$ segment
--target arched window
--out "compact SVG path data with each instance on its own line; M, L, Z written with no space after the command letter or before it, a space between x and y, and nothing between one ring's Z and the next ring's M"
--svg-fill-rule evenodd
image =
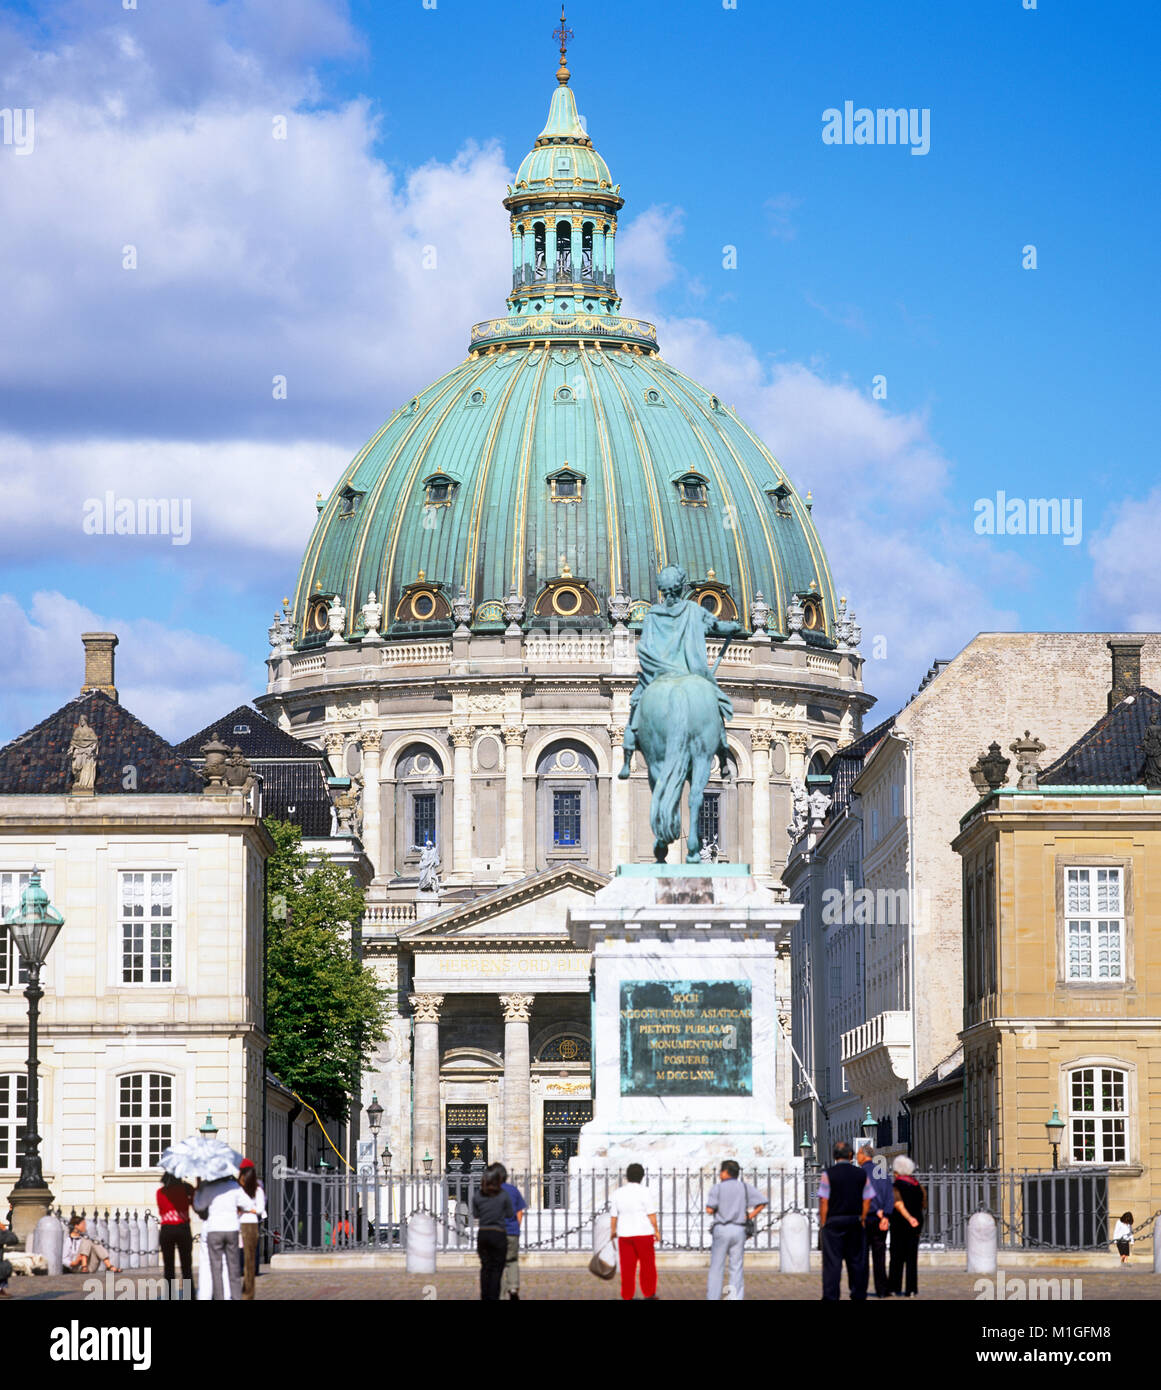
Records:
M825 749L819 749L813 755L810 760L807 770L808 775L825 775L829 761L829 755Z
M571 240L572 227L570 223L564 219L557 223L556 238L556 280L561 281L571 281L573 277L573 266Z
M412 875L417 872L421 852L428 840L439 849L442 843L442 799L444 776L443 764L437 753L427 745L411 745L402 752L395 762L395 785L396 863L401 874Z
M158 1169L161 1153L173 1143L174 1098L174 1078L168 1074L156 1072L134 1072L117 1077L116 1167L120 1170Z
M538 221L534 226L534 279L542 281L547 278L546 257L546 236L544 223Z
M596 863L596 767L592 754L584 745L572 740L563 740L553 744L542 753L537 763L537 856L541 868L565 861Z
M699 835L703 848L708 848L713 858L725 861L742 861L748 858L740 842L740 828L738 816L738 769L733 754L728 754L727 759L730 766L730 777L727 783L722 781L716 760L704 793L699 821Z
M1069 1125L1067 1151L1070 1161L1076 1164L1102 1164L1127 1163L1129 1156L1127 1133L1129 1114L1129 1077L1126 1071L1110 1066L1086 1066L1073 1069L1066 1074Z
M589 222L584 222L582 232L582 278L586 280L593 280L593 224Z
M537 1063L570 1063L589 1062L591 1058L591 1048L589 1039L576 1032L568 1031L556 1035L539 1048L535 1059Z
M701 506L708 506L708 494L707 481L703 476L691 471L682 475L675 480L682 505Z

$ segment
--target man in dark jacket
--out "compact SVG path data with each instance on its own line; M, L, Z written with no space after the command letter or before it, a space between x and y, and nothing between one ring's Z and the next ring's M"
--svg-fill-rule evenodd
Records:
M824 1171L819 1184L819 1224L823 1266L823 1300L839 1300L842 1267L845 1260L850 1298L865 1301L868 1276L864 1223L875 1197L874 1190L861 1166L855 1163L853 1151L848 1143L841 1141L834 1146L834 1163Z
M865 1230L874 1286L874 1298L890 1297L887 1266L887 1239L891 1214L894 1209L895 1195L892 1177L881 1155L876 1156L870 1145L863 1145L855 1157L869 1179L875 1194L865 1221Z

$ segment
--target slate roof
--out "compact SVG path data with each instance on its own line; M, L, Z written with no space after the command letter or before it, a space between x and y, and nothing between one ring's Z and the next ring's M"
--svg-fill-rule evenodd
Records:
M306 838L329 837L332 828L331 799L327 785L330 769L325 755L310 745L289 735L251 706L243 705L223 715L176 746L178 751L199 765L202 761L201 748L216 734L230 747L238 746L248 758L254 773L263 779L263 816L297 824Z
M1137 692L1124 698L1085 733L1053 764L1040 772L1038 780L1042 786L1071 785L1132 785L1142 783L1144 760L1142 741L1147 726L1155 715L1161 721L1161 696L1147 687L1141 687Z
M200 760L202 747L216 734L230 747L239 746L249 759L260 758L322 759L324 755L318 750L286 733L276 724L251 706L242 705L218 718L199 732L190 736L175 746L180 756Z
M195 770L179 756L175 748L102 691L90 691L74 699L0 750L0 794L66 794L72 780L68 750L76 726L83 715L99 737L95 793L202 793L204 783ZM136 768L136 783L132 789L124 787L125 768Z
M851 787L863 770L866 757L894 725L894 715L862 735L859 739L836 752L827 767L827 772L831 777L831 789L832 803L828 814L832 816L846 807L850 801Z

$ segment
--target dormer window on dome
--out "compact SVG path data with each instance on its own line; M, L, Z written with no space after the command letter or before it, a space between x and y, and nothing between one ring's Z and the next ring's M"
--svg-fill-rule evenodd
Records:
M643 394L645 403L649 405L660 406L666 405L660 391L654 388L647 388Z
M683 505L696 506L708 506L708 483L706 478L696 472L690 471L677 477L674 481Z
M825 633L825 620L820 596L812 591L798 595L803 608L803 626L805 630L820 633Z
M555 403L569 405L575 404L576 396L572 386L565 385L558 388L554 395L554 399Z
M566 463L562 468L551 474L546 478L550 491L550 499L553 502L572 503L581 500L583 493L584 475L569 467Z
M393 627L409 627L418 623L450 623L452 616L450 603L443 592L444 585L428 581L424 571L420 569L416 581L406 586L394 612Z
M468 396L465 402L465 407L479 407L485 404L487 397L486 392L481 389L474 389Z
M450 506L459 485L458 481L441 472L430 476L425 480L424 487L425 506Z
M789 505L789 500L792 495L792 490L786 482L781 482L777 486L767 490L767 494L774 504L776 512L780 515L788 516L792 514Z
M307 636L315 635L329 632L329 598L325 596L313 596L310 601L307 610L305 626Z
M723 620L736 621L738 617L738 611L727 586L717 579L715 571L710 569L705 580L694 584L691 598L715 617Z
M362 491L357 490L350 486L342 488L339 499L339 516L352 516L359 510L365 495Z

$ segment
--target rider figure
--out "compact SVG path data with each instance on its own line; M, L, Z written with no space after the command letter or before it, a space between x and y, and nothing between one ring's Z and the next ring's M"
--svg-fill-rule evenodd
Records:
M657 677L667 675L699 675L717 685L709 671L705 641L708 636L728 637L744 631L740 623L716 618L699 604L681 597L688 580L681 566L669 565L662 570L658 578L660 601L651 607L645 617L637 650L639 665L638 683L630 698L630 718L623 737L624 763L618 777L627 778L630 774L632 756L637 747L637 713L642 692ZM718 687L717 694L723 723L733 717L733 706L728 696ZM724 745L717 753L722 776L729 776Z

